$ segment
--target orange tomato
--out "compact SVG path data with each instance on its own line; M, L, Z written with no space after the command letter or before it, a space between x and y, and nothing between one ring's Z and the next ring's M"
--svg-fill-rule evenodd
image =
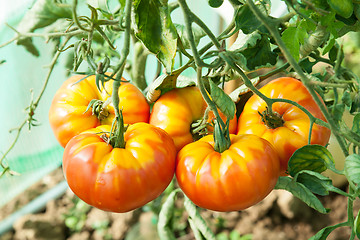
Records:
M177 156L176 171L176 177L179 185L187 197L200 207L216 211L236 211L245 209L257 203L267 196L273 189L279 176L279 162L278 155L269 142L255 135L236 135L230 134L231 143L230 148L221 153L214 150L214 141L212 135L206 136L195 142L189 144L180 150Z
M89 76L77 75L67 79L56 93L52 102L49 112L49 121L56 138L63 148L72 137L88 129L96 127L103 124L111 124L115 116L113 104L109 104L96 115L92 115L92 109L86 110L91 100L96 99L104 102L111 98L112 90L112 80L105 83L105 88L99 91L96 85L95 75ZM148 122L150 113L150 107L141 91L133 85L129 83L122 83L118 91L120 100L119 108L123 110L124 122L127 124L132 124L138 122Z
M308 117L303 111L291 104L282 102L275 102L272 107L273 112L276 112L283 122L280 126L273 128L269 127L263 122L261 114L266 110L267 106L265 102L257 95L253 95L246 103L238 121L238 134L254 134L267 140L272 144L279 154L281 163L280 162L281 175L286 175L286 170L288 165L288 161L292 154L299 148L308 144L309 133L310 129L310 121ZM288 77L282 77L270 82L260 89L263 94L270 98L281 98L291 100L301 105L317 118L325 121L325 117L302 82L296 79ZM311 133L311 144L315 144L326 145L330 137L330 129L314 123Z
M192 123L202 119L204 116L207 105L197 87L186 87L184 88L176 88L162 95L154 104L150 117L149 123L165 130L173 139L176 147L178 151L187 144L194 141L193 135L191 129ZM237 120L235 116L229 123L230 133L236 133L237 125ZM209 115L208 123L210 123L214 116L210 110ZM219 111L220 115L223 120L226 120L225 116ZM207 129L212 132L212 126Z
M104 140L101 136L105 132L109 132L111 127L107 125L103 125L87 131L72 138L66 146L63 155L63 171L70 188L80 199L93 206L106 211L119 212L126 212L142 206L158 197L165 189L171 181L174 175L175 167L176 150L173 141L169 135L161 129L146 123L136 123L129 126L124 135L126 144L124 148L114 148Z

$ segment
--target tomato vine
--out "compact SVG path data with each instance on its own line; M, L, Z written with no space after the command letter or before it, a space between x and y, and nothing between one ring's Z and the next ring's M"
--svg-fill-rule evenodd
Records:
M116 9L87 6L91 16L78 15L78 7L84 2L76 0L71 2L38 0L39 3L49 2L59 15L47 13L48 8L39 8L41 4L35 5L31 13L38 23L22 32L11 26L17 36L0 45L4 47L15 42L24 47L35 56L39 54L31 39L36 37L57 41L57 46L42 88L37 98L30 100L25 119L16 130L15 139L1 157L2 176L7 173L17 174L5 164L5 159L18 140L22 129L28 124L29 128L36 125L35 113L50 80L52 72L61 54L68 51L73 51L71 73L78 73L81 65L86 63L87 71L81 73L87 76L96 75L96 85L99 89L113 79L113 92L110 100L105 102L96 101L87 108L104 108L111 102L115 108L114 135L110 141L113 147L125 147L124 135L126 131L118 92L123 80L122 76L126 73L130 75L132 83L145 93L149 102L153 103L163 94L175 88L196 85L208 107L204 114L204 118L192 124L199 132L206 128L209 110L215 115L214 126L214 149L220 154L229 149L232 144L229 129L229 119L238 118L235 102L244 100L243 93L248 92L261 98L266 104L266 110L258 113L264 118L276 121L274 130L284 124L283 117L272 109L275 104L286 103L299 109L309 118L307 145L296 150L289 160L288 170L290 175L280 177L275 188L287 190L321 213L327 212L315 194L328 194L329 190L348 197L348 218L346 222L327 227L317 233L312 239L323 239L336 228L347 226L352 229L351 239L359 235L359 216L353 214L354 199L360 196L359 178L356 174L360 167L360 159L358 152L360 145L359 88L360 78L344 65L343 47L337 41L351 31L360 32L360 19L355 6L359 7L359 2L347 0L349 9L342 9L333 1L283 0L289 12L277 18L270 15L270 0L229 0L234 11L232 19L220 34L214 34L209 25L195 14L186 0L170 2L163 0L148 1L142 0L122 0ZM293 100L266 96L257 85L279 74L298 78L305 87L325 117L321 119L301 104ZM344 170L336 169L331 155L325 146L315 145L310 147L314 125L330 129L346 158ZM177 187L168 197L160 213L159 227L165 228L159 231L161 239L174 239L169 224L176 195L180 191ZM215 239L189 198L185 197L184 204L190 216L189 224L196 236ZM336 188L321 173L327 169L346 177L350 186L347 193ZM157 68L153 82L146 79L145 69L151 55L155 56ZM221 88L227 81L240 78L243 83L228 96ZM354 116L353 127L344 125L342 118L344 111L348 111ZM171 13L177 9L181 10L183 24L174 24ZM315 73L312 68L318 63L326 63L329 67L325 73ZM207 1L212 8L220 7L224 1ZM46 26L54 27L51 32L33 33ZM190 79L184 77L184 71L193 69L195 74ZM66 23L58 31L56 21L61 19ZM232 46L226 41L233 36L238 36ZM309 157L309 163L304 164L304 156ZM50 15L50 20L41 18L46 14ZM226 120L221 119L220 112L226 116ZM117 44L122 44L122 49L118 50ZM306 151L318 158L307 155ZM200 42L206 36L207 40Z

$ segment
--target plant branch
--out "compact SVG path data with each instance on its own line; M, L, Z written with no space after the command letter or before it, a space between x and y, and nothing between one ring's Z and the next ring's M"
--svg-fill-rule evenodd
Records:
M24 120L24 121L19 127L15 129L17 132L16 136L12 143L8 149L3 155L0 160L0 166L8 170L11 174L15 173L11 171L9 169L5 167L3 162L6 157L9 153L15 146L18 140L20 135L23 128L26 124L27 122L31 127L31 123L34 119L32 118L35 113L36 108L37 108L40 101L41 100L44 93L48 84L51 74L57 61L59 57L62 52L61 49L65 48L66 44L67 44L71 37L69 35L65 40L61 48L57 51L52 60L49 67L49 70L42 88L36 100L31 102L29 107L26 109L29 109L28 118Z
M116 134L114 147L125 147L124 133L125 131L122 110L119 109L119 103L120 101L118 92L121 82L122 75L125 67L126 60L129 54L130 43L131 31L131 10L132 0L127 0L125 8L125 22L124 43L120 62L117 68L111 76L111 78L118 72L114 81L113 84L112 101L114 106L117 123L117 128L115 134Z
M345 156L349 155L344 139L340 137L337 133L337 129L336 124L334 120L331 116L326 107L321 100L315 91L312 87L310 80L304 73L299 65L288 50L279 33L276 26L270 25L268 19L255 5L252 0L248 0L247 2L250 8L257 18L263 23L270 33L279 47L285 57L290 64L298 74L307 89L321 110L329 124L330 129L334 134Z
M199 18L195 18L194 15L189 8L185 0L179 0L179 2L180 6L183 11L185 24L186 33L188 37L190 45L193 55L193 61L194 59L196 65L200 67L205 67L212 68L214 67L210 64L205 63L201 58L199 53L196 47L196 45L192 29L192 24L195 20L197 24L201 23L200 27L203 27L204 30L209 36L213 41L212 43L209 48L213 45L212 44L216 44L218 48L220 48L220 44L211 32L207 27Z

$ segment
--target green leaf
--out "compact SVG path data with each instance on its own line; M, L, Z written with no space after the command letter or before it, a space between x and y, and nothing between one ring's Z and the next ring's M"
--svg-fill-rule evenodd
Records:
M221 6L223 4L224 0L208 0L209 7L210 6L214 8L217 8Z
M229 235L230 239L231 240L240 240L241 238L240 233L238 231L234 230L232 231L231 231Z
M297 61L299 61L300 57L300 44L304 44L304 40L308 35L306 31L303 27L297 26L299 27L288 27L282 34L282 39L293 57Z
M183 67L176 70L169 74L167 73L161 75L156 79L152 82L147 93L146 97L149 103L152 103L156 101L164 91L170 90L176 87L177 83L177 79L181 73L182 72L189 66L185 65Z
M343 103L339 103L335 105L329 107L330 112L331 110L332 115L336 121L340 122L342 119L343 114L345 109L345 104Z
M174 26L175 25L178 35L179 39L181 42L184 49L190 49L190 43L187 35L186 32L185 26L181 24L176 24L175 22ZM206 34L203 29L198 26L199 25L193 25L192 28L195 44L198 45L202 37L206 36Z
M236 103L240 100L241 96L242 95L250 91L250 89L244 84L241 85L241 86L237 88L229 94L229 96L232 100L232 101ZM260 78L258 77L251 79L252 84L255 86L260 82Z
M26 12L26 13L18 25L17 31L26 33L27 32L32 32L38 29L43 28L50 25L59 19L64 19L72 17L72 13L70 8L65 6L66 5L61 5L57 3L53 0L37 0L30 10ZM27 51L35 56L39 56L39 52L33 43L31 38L20 38L16 43L25 47Z
M304 58L306 59L302 59L299 63L299 65L303 68L306 73L311 74L312 72L312 70L313 66L317 64L317 61L310 62L309 58ZM314 76L313 74L312 76Z
M216 238L214 234L207 225L205 221L200 214L197 208L194 204L189 198L185 196L184 205L184 206L186 210L189 215L189 218L191 218L194 224L192 225L194 226L198 229L205 238L205 239L210 240L215 240Z
M355 219L354 224L354 230L357 237L358 238L360 239L360 218L359 220L360 216L360 211L359 211Z
M329 178L324 176L319 173L311 171L305 170L303 170L297 174L296 179L297 182L301 183L309 189L314 193L320 195L325 196L329 194L329 191L337 193L348 197L352 197L351 195L332 185L332 180Z
M324 55L330 51L333 47L335 44L335 37L332 35L331 35L329 40L326 44L323 50L322 54Z
M354 9L352 0L341 0L343 1L335 0L327 0L328 3L333 10L335 10L336 13L345 18L349 18L352 14Z
M353 121L352 130L355 134L356 133L360 135L360 113L358 113L354 116Z
M329 169L335 172L339 172L336 170L334 160L330 152L324 147L320 145L306 145L296 150L289 160L288 165L288 171L290 175L294 177L298 173L303 170L309 170L320 173L328 169Z
M175 207L175 201L176 195L178 191L179 190L175 189L169 195L163 205L159 214L159 217L157 227L158 233L160 240L175 240L176 238L171 228L171 222L172 220Z
M345 26L345 25L346 24L341 21L337 21L336 18L336 13L333 11L332 11L328 14L326 14L320 17L319 21L323 26L327 26L327 27L326 31L331 33L334 37L335 39L339 37L338 34L339 30Z
M212 81L211 80L209 81L210 85L210 95L212 99L215 103L216 105L225 116L230 119L233 119L235 115L236 108L235 104L229 96L220 88Z
M241 29L243 33L248 34L257 31L264 33L268 33L268 31L261 21L254 15L250 8L248 4L244 4L243 6L239 7L236 13L235 20L236 27L237 29ZM267 6L267 5L258 3L257 5L262 12L266 15L268 15L269 10Z
M351 96L349 91L344 91L344 92L341 99L342 99L342 101L346 106L350 107L352 103Z
M352 155L347 156L345 160L344 171L347 178L348 179L354 183L358 185L360 184L360 155L356 154L352 154Z
M256 46L257 43L260 39L261 41L262 35L257 31L254 32L250 34L244 34L240 32L239 32L238 36L235 41L229 48L230 51L234 51L238 50L239 51L244 50L247 48Z
M55 0L37 0L30 10L26 13L21 21L18 26L18 30L21 32L33 32L34 30L48 26L56 21L60 19L65 19L72 18L72 13L71 9L69 5L62 4L58 4Z
M229 240L228 235L227 233L223 232L220 233L216 235L216 240Z
M176 28L171 19L169 9L167 5L163 6L159 0L154 0L150 1L146 0L134 0L134 11L136 27L135 31L137 36L143 43L149 51L155 54L161 63L165 66L166 70L170 73L172 72L177 46L177 33Z
M254 70L258 68L268 66L272 66L276 64L277 60L277 54L275 53L271 50L270 41L266 36L262 36L261 39L256 42L256 45L252 46L248 45L246 49L242 49L239 51L247 60L247 68L250 70Z
M301 183L295 181L289 177L279 177L278 181L275 187L275 189L281 189L286 190L293 194L296 197L300 199L310 207L311 207L319 212L324 214L329 212L329 210L324 207L319 199L305 186Z
M311 240L326 240L328 236L331 232L337 228L339 227L337 226L328 226L330 227L326 227L322 229L313 236L310 238L308 239Z

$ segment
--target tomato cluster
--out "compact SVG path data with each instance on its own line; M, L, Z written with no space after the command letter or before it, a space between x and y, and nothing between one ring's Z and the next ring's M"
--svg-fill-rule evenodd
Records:
M112 93L112 81L107 81L101 91L97 87L95 77L76 76L67 80L55 95L49 114L50 123L56 137L61 145L65 147L63 158L63 171L70 187L75 194L89 204L106 211L125 212L140 207L156 198L164 191L175 175L179 187L197 206L217 211L235 211L244 209L257 203L267 196L273 189L279 176L286 174L287 162L295 150L309 143L325 145L329 141L330 130L316 124L311 125L309 116L293 104L276 100L270 112L264 101L255 94L247 101L239 118L235 117L228 122L229 147L223 151L216 150L212 124L214 120L214 113L207 111L207 105L197 87L176 88L165 93L154 103L150 113L150 107L141 91L130 83L122 83L119 92L120 103L119 107L122 111L125 127L123 134L124 146L114 146L110 140L113 136L114 105L108 100ZM288 99L300 105L315 117L325 121L324 117L309 93L299 80L291 78L278 78L259 89L267 98ZM220 117L226 122L226 116L220 113Z

